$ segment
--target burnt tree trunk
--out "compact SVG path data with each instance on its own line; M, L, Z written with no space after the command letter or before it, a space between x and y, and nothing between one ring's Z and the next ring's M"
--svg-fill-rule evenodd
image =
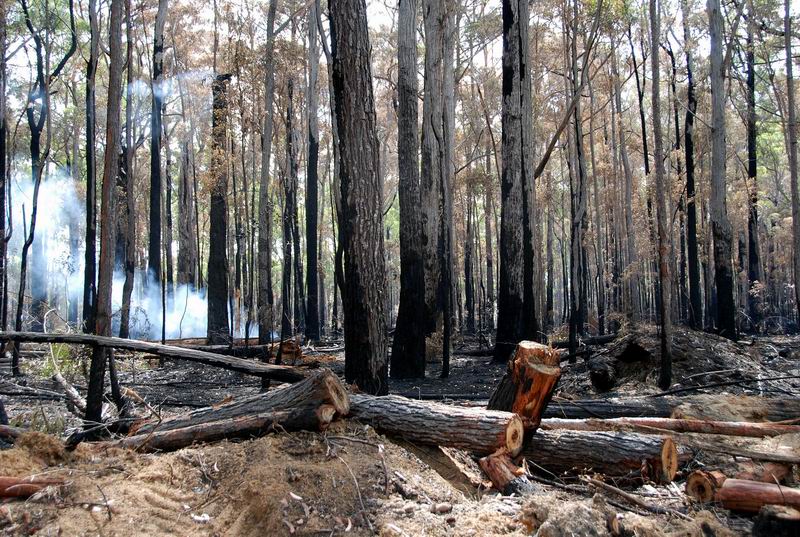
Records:
M518 342L526 338L529 303L525 299L526 254L529 242L527 232L523 230L528 222L528 191L525 185L532 162L528 162L526 137L530 131L530 82L528 76L528 2L520 0L503 0L503 24L502 151L500 258L497 335L493 362L505 363Z
M100 217L101 225L100 256L98 282L96 333L101 336L111 336L112 296L112 284L114 269L114 232L116 228L115 201L115 190L119 168L121 92L123 62L122 57L122 38L123 0L112 0L109 26L110 30L109 45L110 54L106 128L106 148L104 159ZM94 347L91 360L85 417L87 426L91 428L102 421L102 401L106 362L113 359L108 348Z
M228 305L228 279L229 273L226 247L228 220L227 202L228 180L225 154L228 115L227 84L231 77L229 74L217 75L212 86L213 102L211 171L213 183L210 190L209 241L209 255L207 272L208 288L208 308L207 337L209 344L227 344L230 340Z
M319 65L318 35L316 21L319 0L314 0L309 10L308 19L308 82L307 99L308 133L306 188L306 264L306 325L305 336L308 341L316 341L320 339L318 260L317 228L318 224L318 186L319 182L318 171L319 146L318 105L317 88Z
M379 153L370 61L370 47L365 0L341 0L330 4L334 87L339 141L341 210L339 220L344 258L344 275L343 302L345 317L345 373L347 381L372 394L386 394L388 390L387 345L383 314L385 282L382 212L383 186L380 181L378 170Z
M161 151L161 139L163 134L162 117L162 111L164 99L163 77L164 29L166 19L168 0L159 0L154 32L152 86L150 156L150 192L148 258L148 279L156 283L161 281L161 264L162 250L161 237L162 233L161 214L161 192L162 188L160 155Z
M399 182L398 186L400 210L400 297L391 356L391 378L423 378L425 374L425 327L424 318L420 313L425 309L425 278L423 262L422 228L420 218L420 181L419 162L417 52L416 31L417 0L399 0L398 40L398 128Z
M733 284L734 278L731 257L732 232L726 206L726 190L725 101L722 31L722 16L719 0L707 0L707 9L709 16L710 37L711 45L710 49L711 69L710 75L712 98L712 157L709 201L711 228L713 238L714 278L717 293L716 310L716 327L719 334L733 340L737 339L735 316L736 309Z

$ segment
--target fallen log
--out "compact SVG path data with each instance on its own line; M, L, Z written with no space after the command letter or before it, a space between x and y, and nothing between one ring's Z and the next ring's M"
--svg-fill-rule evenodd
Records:
M519 414L529 432L535 431L541 420L541 415L549 402L561 373L559 366L559 354L552 348L535 342L523 341L518 344L508 363L507 371L489 401L488 409L495 410L509 411Z
M672 438L642 435L636 433L571 431L567 430L551 431L542 429L532 436L521 455L532 463L532 468L544 471L553 475L592 472L600 473L612 478L637 481L648 480L662 483L671 482L675 477L681 464L688 456L685 450L679 450Z
M0 424L0 439L10 443L14 443L14 442L24 431L19 428L7 425Z
M63 480L49 479L43 479L31 477L12 477L0 476L0 497L7 498L25 498L37 493L49 486L60 486L64 484Z
M236 358L193 349L159 344L150 342L86 334L63 334L23 332L0 332L0 342L7 341L39 343L60 343L96 346L142 352L164 357L194 362L221 368L259 377L285 382L296 382L305 378L306 374L300 370L289 366L273 365Z
M800 418L800 398L769 398L749 396L701 396L687 397L647 397L590 399L577 400L553 399L543 413L543 418L556 418L575 419L596 418L605 419L627 417L668 417L704 419L726 421L770 421L777 422Z
M513 413L475 408L456 407L433 402L409 399L394 395L377 397L354 393L350 398L350 416L369 424L382 432L402 437L412 442L462 449L484 455L493 453L505 447L512 456L518 454L522 447L524 430L522 418Z
M167 420L141 423L134 426L132 435L117 441L102 443L102 447L119 447L141 449L148 451L181 449L195 442L207 442L230 438L238 438L262 435L275 429L288 430L324 430L335 417L347 415L349 408L348 395L341 381L329 370L325 369L314 373L301 382L231 403L199 409Z
M766 483L732 478L728 478L720 472L696 471L689 475L686 485L686 493L695 500L702 503L714 502L729 510L757 513L764 505L782 505L800 509L800 490L772 483Z
M694 433L749 437L763 437L794 433L800 433L800 425L787 425L771 423L714 421L670 418L645 417L639 418L628 417L608 419L565 419L555 418L544 420L541 425L542 429L555 430L563 429L581 431L610 431L624 429L634 429L638 432L646 434L656 429L684 433Z
M603 345L611 342L617 338L617 334L608 334L606 335L592 336L579 339L578 344L589 345ZM553 348L562 349L569 348L569 340L558 340L550 343Z

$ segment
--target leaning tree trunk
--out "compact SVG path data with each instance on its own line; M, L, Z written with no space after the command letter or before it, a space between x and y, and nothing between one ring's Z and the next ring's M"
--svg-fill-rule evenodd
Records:
M784 30L785 42L785 49L787 54L786 67L787 84L788 130L788 145L791 191L793 250L793 258L795 301L798 312L798 318L800 318L800 186L798 186L797 137L797 124L795 108L795 93L793 75L793 58L791 52L791 35L790 2L786 0L785 5Z
M391 377L396 378L421 378L425 376L425 327L424 318L420 313L425 309L425 279L423 261L423 249L420 216L420 192L418 114L417 94L418 90L416 29L417 0L399 0L398 40L398 154L403 157L398 159L399 173L400 235L400 297L391 357Z
M113 234L116 228L114 203L116 180L119 169L121 87L123 66L121 33L123 13L123 0L111 0L109 48L110 52L106 131L106 148L104 161L100 219L101 223L100 256L98 286L96 328L99 336L110 336L112 309L111 299L114 268L114 239ZM92 356L87 397L85 418L88 426L93 427L102 421L102 411L103 389L106 362L110 357L110 350L100 347L94 347Z
M672 330L670 301L671 295L670 275L668 255L669 241L667 225L666 202L667 191L661 119L659 42L660 38L660 17L657 0L649 0L651 35L651 63L652 77L651 92L654 146L655 178L658 242L658 271L659 303L661 326L660 340L661 344L661 357L659 379L659 386L663 389L670 387L672 376L672 365L671 344Z
M501 262L499 273L498 316L494 362L505 363L518 342L524 339L526 330L525 291L525 233L520 233L520 229L527 221L526 213L527 209L525 181L529 178L526 171L532 163L528 161L526 138L531 126L525 124L530 118L530 84L527 76L528 52L528 3L523 0L503 0L503 29L502 142L501 221L499 248Z
M386 334L384 324L384 301L385 277L382 214L382 186L378 172L378 143L370 61L370 49L365 0L340 0L330 5L334 86L340 154L340 182L341 210L339 220L345 260L343 302L345 317L345 375L348 382L357 384L363 391L374 394L388 393Z
M210 201L209 256L207 273L208 285L208 309L207 336L209 344L227 344L230 340L228 305L228 263L226 250L228 221L227 206L227 194L228 188L227 165L225 155L228 107L227 98L227 83L232 77L228 74L216 75L212 88L213 99L211 171L213 182L210 192Z
M717 331L723 336L734 340L737 338L735 316L736 307L733 290L733 272L731 258L731 227L726 208L726 175L725 116L725 92L723 80L722 19L719 0L706 0L709 17L711 47L710 51L711 65L712 117L712 148L711 185L709 197L711 228L713 237L714 277L717 292L716 313Z
M168 0L159 0L154 32L152 84L150 158L150 192L148 258L148 281L161 282L161 259L162 253L161 236L162 232L161 215L161 192L162 188L160 155L161 149L161 139L163 134L162 119L162 111L164 99L163 86L164 26L165 26Z

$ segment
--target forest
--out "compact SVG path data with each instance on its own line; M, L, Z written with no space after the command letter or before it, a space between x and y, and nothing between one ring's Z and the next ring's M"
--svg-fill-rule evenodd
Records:
M794 39L800 39L800 13L790 0L211 0L0 0L0 499L0 531L11 534L286 535L798 535L800 523L800 229Z

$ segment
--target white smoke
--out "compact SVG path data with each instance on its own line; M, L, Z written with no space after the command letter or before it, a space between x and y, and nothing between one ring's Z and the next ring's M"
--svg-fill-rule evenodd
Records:
M66 320L69 301L76 300L80 311L83 296L85 241L85 194L77 192L75 182L64 169L55 169L51 166L46 180L42 181L39 189L35 241L42 245L45 262L42 268L49 289L50 305ZM204 290L196 290L190 285L175 285L173 294L162 301L162 287L156 282L146 282L147 274L145 270L135 270L130 310L130 337L142 339L160 339L163 331L166 338L204 338L207 333L207 301ZM14 172L11 183L11 216L14 228L9 248L9 268L18 276L25 230L29 224L33 199L33 185L29 175ZM112 330L115 336L119 330L123 288L125 277L124 272L115 272L112 284ZM234 325L234 337L245 337L247 313L243 304L229 304L229 319ZM254 314L250 324L248 337L258 337L258 324ZM78 240L76 255L72 256L70 250L70 224L72 228L73 240ZM19 279L15 277L10 283L9 294L16 294ZM28 272L28 285L35 268L29 253ZM98 240L102 223L98 221ZM176 252L176 244L172 243L172 251ZM99 256L99 243L96 250Z

